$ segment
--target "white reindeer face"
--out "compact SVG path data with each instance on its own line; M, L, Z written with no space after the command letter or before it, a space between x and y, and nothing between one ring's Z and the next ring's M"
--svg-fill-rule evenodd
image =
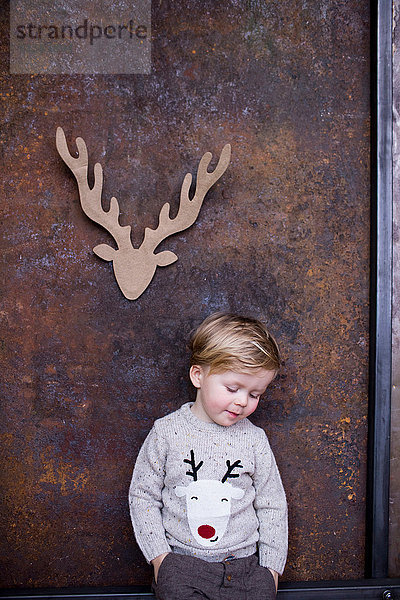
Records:
M225 532L229 519L231 511L231 499L241 499L244 494L244 490L234 487L230 483L213 480L202 480L190 483L187 487L179 486L174 490L178 497L186 496L186 502L189 527L197 542L206 547L212 547L221 539Z
M203 460L196 464L193 450L190 450L190 459L184 459L184 462L190 465L192 470L185 473L195 480L187 486L177 486L174 491L178 497L186 496L186 503L189 527L197 542L206 547L211 547L219 542L224 534L231 514L231 499L242 499L245 490L233 486L225 481L229 478L236 478L240 475L232 472L235 468L243 468L239 459L232 464L228 459L226 462L227 470L221 481L215 480L203 480L197 481L197 473L203 464Z

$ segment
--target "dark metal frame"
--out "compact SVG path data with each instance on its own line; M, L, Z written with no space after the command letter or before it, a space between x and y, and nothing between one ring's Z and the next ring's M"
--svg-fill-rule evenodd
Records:
M277 600L352 600L356 599L363 600L398 600L400 596L400 580L389 579L334 582L330 581L323 582L280 583ZM91 588L78 590L64 589L30 590L6 590L0 595L6 600L133 600L154 599L153 594L144 585L128 588L105 588L97 589Z
M372 96L371 100L373 123L372 137L371 268L371 342L369 420L368 476L366 560L366 579L358 581L281 583L278 594L278 600L309 600L314 599L333 600L400 599L400 579L386 579L388 574L389 512L390 419L391 405L391 302L392 280L392 0L372 0L372 23L376 23L376 28L372 27ZM2 590L0 595L11 600L62 600L133 600L153 597L148 588L137 586L128 588L25 590Z
M376 61L373 65L372 72L373 79L372 114L373 119L372 146L375 151L372 155L371 266L371 359L370 364L369 437L367 519L367 561L366 568L367 576L379 578L388 576L390 447L391 385L391 361L392 255L392 0L378 0L376 4L376 29L372 33L372 55L376 54Z

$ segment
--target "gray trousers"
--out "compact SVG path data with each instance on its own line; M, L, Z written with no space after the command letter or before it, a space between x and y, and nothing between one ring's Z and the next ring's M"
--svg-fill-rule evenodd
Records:
M198 558L174 553L169 553L163 561L158 572L157 585L153 582L152 588L157 600L190 600L194 599L221 600L275 600L276 596L275 583L271 572L267 568L259 566L257 556L253 555L245 558L225 560L224 562L208 562Z

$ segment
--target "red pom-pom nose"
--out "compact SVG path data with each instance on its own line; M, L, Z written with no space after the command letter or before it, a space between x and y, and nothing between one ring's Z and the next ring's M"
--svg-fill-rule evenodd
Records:
M198 529L198 534L203 538L208 539L212 538L215 534L215 530L212 526L208 525L201 525Z

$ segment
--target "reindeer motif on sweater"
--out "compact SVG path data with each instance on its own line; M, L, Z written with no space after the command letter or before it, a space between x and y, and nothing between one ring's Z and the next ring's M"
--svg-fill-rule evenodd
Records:
M244 490L229 483L226 479L239 477L239 473L233 473L234 468L244 468L237 459L232 465L228 459L226 463L227 469L221 480L197 480L197 473L203 464L202 460L196 466L193 448L190 453L190 459L184 459L193 469L185 473L194 479L188 486L177 486L174 491L178 497L185 496L189 526L196 540L205 547L210 547L219 541L224 534L230 517L232 499L241 499L244 495Z

